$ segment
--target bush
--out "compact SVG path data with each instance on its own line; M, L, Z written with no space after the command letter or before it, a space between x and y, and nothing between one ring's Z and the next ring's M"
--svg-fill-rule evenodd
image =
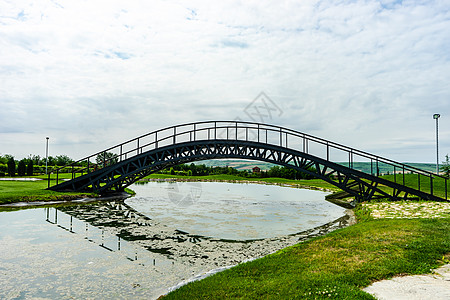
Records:
M36 174L45 173L45 166L34 165L33 168L33 173Z

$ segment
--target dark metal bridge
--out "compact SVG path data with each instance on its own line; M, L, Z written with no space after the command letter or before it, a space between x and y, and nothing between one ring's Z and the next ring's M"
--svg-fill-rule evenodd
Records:
M55 171L56 175L56 185L50 186L52 180L48 179L49 189L57 191L82 191L103 194L122 191L137 180L156 172L178 164L210 159L230 158L263 161L287 167L307 173L332 184L346 192L358 202L367 201L375 197L381 197L399 200L414 197L426 200L447 201L448 178L391 160L297 131L277 126L251 122L229 121L208 121L180 125L169 127L146 134L89 156ZM60 182L59 173L72 173L72 180ZM356 168L359 162L370 162L370 170L366 171ZM389 176L381 176L380 169L389 170Z

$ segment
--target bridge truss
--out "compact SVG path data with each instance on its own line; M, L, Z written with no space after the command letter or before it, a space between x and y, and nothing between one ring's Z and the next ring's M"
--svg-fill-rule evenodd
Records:
M209 159L220 159L224 158L247 159L267 162L291 168L314 176L338 187L354 197L356 202L368 201L375 197L381 197L398 200L416 197L426 200L447 201L447 178L403 164L300 132L277 126L250 122L224 121L212 121L185 124L170 127L155 131L97 153L71 164L56 171L56 185L50 187L51 179L49 174L49 189L60 191L83 191L104 194L121 191L134 182L160 170L179 164ZM73 179L59 183L59 173L69 170ZM364 171L358 168L358 162L370 162L370 170ZM444 193L435 193L433 187L437 185L444 185ZM390 176L381 176L380 169L391 169Z

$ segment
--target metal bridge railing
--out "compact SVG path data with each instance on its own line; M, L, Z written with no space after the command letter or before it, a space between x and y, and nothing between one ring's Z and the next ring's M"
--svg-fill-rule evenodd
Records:
M447 199L448 178L398 162L343 145L304 133L290 129L274 125L251 122L237 121L205 121L171 126L140 136L86 157L54 171L56 175L56 184L58 184L59 176L64 170L72 174L72 179L86 174L115 163L123 161L148 151L185 142L189 142L205 140L232 140L264 143L288 148L310 154L330 162L338 162L352 169L359 170L375 176L387 175L380 170L388 170L392 181L434 195L434 188L437 184L445 186L445 193L439 197ZM357 166L361 162L370 162L370 170L362 170ZM50 187L51 178L49 173L48 186Z

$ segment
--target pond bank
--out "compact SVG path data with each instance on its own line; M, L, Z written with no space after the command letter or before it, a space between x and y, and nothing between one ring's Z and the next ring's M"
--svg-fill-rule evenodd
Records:
M169 293L189 283L204 279L210 276L246 262L250 262L276 252L280 250L316 237L324 236L333 231L355 224L356 220L355 216L351 210L347 210L346 215L338 219L323 225L298 233L274 238L270 238L256 241L246 242L236 242L230 243L223 241L226 243L217 244L218 240L211 240L212 243L203 243L205 253L212 253L215 247L219 247L220 251L218 254L205 258L210 259L217 260L216 264L218 268L207 270L180 282L176 285L168 289ZM188 253L193 251L189 249L184 249ZM223 253L227 255L226 257ZM190 262L195 262L191 260Z
M450 219L385 219L364 221L320 237L284 249L276 253L248 263L239 265L202 280L191 283L167 295L164 299L233 298L253 299L274 296L281 299L286 298L320 299L324 298L341 299L369 299L369 295L361 289L374 282L400 274L423 274L442 265L443 256L450 251L448 241L450 237Z
M10 208L16 208L37 207L51 205L63 204L78 203L86 203L98 201L107 201L114 200L125 199L131 196L130 194L123 192L125 193L119 193L112 195L101 197L81 197L78 195L59 195L60 200L37 201L23 202L15 202L3 204L0 204L0 209L1 207Z

